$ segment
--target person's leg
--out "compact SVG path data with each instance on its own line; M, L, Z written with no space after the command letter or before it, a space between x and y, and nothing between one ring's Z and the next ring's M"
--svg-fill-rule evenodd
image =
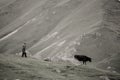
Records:
M25 53L25 57L27 57L26 51Z
M27 57L25 55L25 52L23 52L23 57Z
M21 57L24 57L24 53L23 52Z

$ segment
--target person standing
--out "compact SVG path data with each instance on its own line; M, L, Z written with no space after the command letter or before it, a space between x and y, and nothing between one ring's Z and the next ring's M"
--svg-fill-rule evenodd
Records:
M27 57L26 48L26 43L24 43L22 47L22 57Z

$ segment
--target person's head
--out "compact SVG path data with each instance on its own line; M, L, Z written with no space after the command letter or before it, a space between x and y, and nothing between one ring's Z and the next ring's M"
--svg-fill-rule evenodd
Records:
M23 44L26 45L26 43Z

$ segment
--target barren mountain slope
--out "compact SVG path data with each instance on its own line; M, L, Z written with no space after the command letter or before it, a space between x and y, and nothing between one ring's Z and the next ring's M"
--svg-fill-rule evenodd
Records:
M61 60L73 60L73 55L76 54L83 54L93 58L93 62L99 61L100 63L108 58L113 57L110 59L116 59L115 55L119 55L120 45L119 47L120 42L119 37L120 37L119 32L120 34L120 13L120 2L117 0L63 0L12 0L10 3L6 0L0 2L0 34L0 53L2 54L6 53L7 54L13 54L20 53L22 45L25 41L27 44L27 49L29 53L33 55L33 57L40 59L49 58L54 61ZM118 69L119 64L118 63L116 68ZM1 5L3 4L7 4L5 6ZM118 57L117 58L119 61Z

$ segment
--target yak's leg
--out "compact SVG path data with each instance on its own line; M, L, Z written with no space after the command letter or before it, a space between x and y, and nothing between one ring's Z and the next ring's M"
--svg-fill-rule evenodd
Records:
M83 63L84 65L84 60Z
M84 62L85 64L86 66L86 61Z

